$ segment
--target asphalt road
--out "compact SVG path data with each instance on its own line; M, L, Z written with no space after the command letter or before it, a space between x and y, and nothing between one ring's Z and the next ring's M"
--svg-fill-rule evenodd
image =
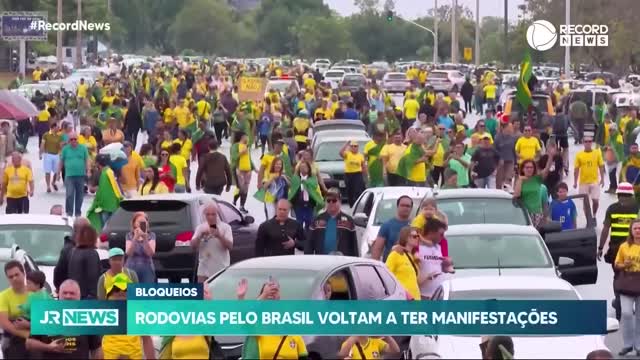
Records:
M46 192L42 163L38 160L37 137L32 137L29 142L26 158L32 162L34 170L34 178L36 186L35 194L31 201L31 212L46 214L53 205L58 204L64 205L64 188L59 184L60 191L51 193ZM577 287L579 291L585 299L604 300L610 301L613 295L612 288L612 282L613 276L611 267L602 261L599 265L599 274L597 284ZM247 203L247 208L252 216L256 217L256 222L264 222L264 213L262 204L250 196ZM607 207L615 201L615 196L603 193L601 197L601 206L596 217L598 221L598 235L601 229L602 220ZM622 346L621 332L617 332L606 337L606 343L612 351L617 352ZM571 143L570 152L571 164L576 153L581 148ZM480 118L476 115L471 115L465 120L470 127ZM257 176L253 175L250 194L256 191ZM93 197L89 196L84 200L83 213L89 206ZM259 150L253 150L252 154L254 162L259 163ZM225 141L222 145L222 151L228 155L229 144ZM570 193L576 192L572 188L572 175L565 180L570 186ZM222 198L232 200L232 193L224 193ZM195 174L196 165L192 164L192 173ZM609 316L613 316L613 309L609 307ZM4 207L1 207L0 212L4 213Z

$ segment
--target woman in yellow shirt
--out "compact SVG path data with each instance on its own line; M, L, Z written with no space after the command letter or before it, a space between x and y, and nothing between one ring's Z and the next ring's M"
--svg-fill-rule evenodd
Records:
M186 169L187 171L185 180L186 184L187 192L191 192L190 185L189 187L190 181L190 161L193 148L193 144L191 139L190 139L188 131L184 129L180 129L178 133L178 138L173 142L179 144L180 144L181 148L180 153L186 162Z
M347 192L349 205L352 207L356 201L365 189L365 182L364 178L367 173L367 164L363 154L359 152L359 144L355 141L347 141L338 154L344 159L345 185Z
M640 297L635 293L637 286L633 286L633 282L639 281L640 277L640 219L636 219L631 222L629 229L629 236L625 242L620 245L615 260L615 268L620 271L616 280L614 280L614 288L620 295L621 319L621 323L623 334L623 347L619 353L621 357L634 350L634 341L640 337L640 326L638 326L638 316L637 309L640 305Z
M158 145L157 151L158 155L162 151L169 151L171 147L174 142L170 131L168 130L164 130L162 134L162 139L161 143L159 140Z
M337 357L342 358L347 358L353 360L376 359L383 358L383 354L395 354L400 353L400 349L396 341L391 336L379 337L381 338L365 336L350 336L342 345Z
M125 335L105 335L102 339L102 347L104 359L143 359L141 358L151 359L155 359L155 351L153 342L150 336ZM131 281L126 274L120 273L114 277L105 285L107 292L107 300L122 301L126 301L127 295L127 286Z
M149 166L144 169L143 174L144 179L142 184L139 189L139 192L141 196L153 194L162 194L169 193L169 189L164 183L160 181L158 169L154 166Z
M163 120L165 124L169 125L174 123L175 119L174 110L176 106L175 100L171 99L170 102L169 107L167 107L164 111L163 116Z
M108 128L102 131L102 139L104 146L114 143L122 143L124 140L124 134L118 127L118 122L115 118L111 117L108 121Z
M78 137L78 143L86 146L92 159L96 157L97 151L97 142L91 131L91 127L87 126L83 126Z
M413 300L421 300L419 284L419 267L418 259L413 255L418 249L420 236L417 229L408 226L401 229L399 234L397 243L392 249L388 256L385 264L390 271L399 281Z
M171 154L169 158L169 162L175 170L176 181L174 189L174 192L179 193L186 193L188 186L186 180L188 176L188 168L187 163L184 158L181 154L181 147L179 143L175 143L171 145L169 153Z

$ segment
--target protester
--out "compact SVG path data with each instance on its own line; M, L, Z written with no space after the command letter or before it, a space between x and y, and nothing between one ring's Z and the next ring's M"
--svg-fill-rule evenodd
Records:
M359 256L358 242L355 229L355 225L352 218L341 210L341 198L340 191L335 188L330 188L325 196L326 206L325 211L320 213L314 220L309 229L309 238L304 244L304 250L305 254L328 254L336 251L346 256Z
M175 173L175 178L176 180L174 190L177 193L185 193L188 189L188 185L187 181L189 172L187 162L181 152L181 145L178 143L172 143L169 149L169 164L170 164L172 173Z
M481 349L485 349L483 352L483 359L500 360L508 360L513 359L514 354L514 346L513 341L511 337L505 336L491 336L487 341L485 347L481 346Z
M57 122L52 122L50 126L50 130L43 135L40 150L39 156L42 161L45 175L45 179L47 187L47 193L50 193L52 186L55 191L58 191L57 184L57 177L59 169L60 153L62 146L62 138L58 131Z
M380 338L365 336L350 336L342 343L340 351L337 355L341 358L356 359L369 359L382 358L383 355L400 353L400 348L394 338L390 336L385 336Z
M136 283L140 282L135 271L124 266L125 253L122 249L114 247L109 250L109 268L102 274L98 280L97 289L97 300L106 300L107 292L107 285L112 284L115 276L121 273L123 273L130 279L132 283ZM74 280L66 280L70 282ZM64 283L60 286L63 287Z
M418 282L420 286L420 294L422 299L429 300L444 280L444 273L453 272L451 265L451 260L448 256L448 248L445 253L442 242L444 238L444 233L447 227L446 223L434 218L426 222L420 243L418 253L416 256L419 262L419 268L418 272L420 275Z
M0 192L0 205L4 202L6 197L6 214L29 214L29 198L34 196L34 187L33 174L31 169L23 165L21 153L15 152L11 156L11 165L7 165L4 170L2 185Z
M84 198L84 189L87 175L89 177L90 162L90 158L88 150L86 146L78 144L78 137L73 132L69 137L69 143L62 148L59 165L59 171L64 171L64 181L66 193L66 197L65 208L67 216L73 216L77 217L81 216L82 203Z
M577 153L574 162L574 189L579 188L579 193L587 195L592 204L592 212L595 217L599 207L600 189L604 184L605 173L604 164L601 151L592 148L593 142L593 138L589 137L585 137L583 141L584 145L584 150Z
M137 196L140 183L141 175L144 164L139 155L135 153L132 142L123 142L123 150L127 157L127 163L122 167L119 178L119 182L123 191L123 195L127 198L131 198Z
M210 194L221 195L223 190L229 192L233 179L230 164L226 157L219 151L219 144L217 140L211 139L208 144L209 152L203 155L198 162L198 168L195 181L197 190L202 189L205 193ZM244 193L244 201L241 201L241 210L244 210L244 206L246 202L248 187L248 183L246 191ZM249 180L251 173L249 170Z
M311 170L311 164L305 161L300 161L296 167L295 174L291 181L291 185L289 189L288 200L292 203L296 220L302 223L305 231L309 229L313 220L314 215L321 210L324 203L317 177L312 175Z
M302 224L290 218L289 215L291 205L287 199L280 199L276 205L276 213L274 217L266 221L259 226L255 244L255 251L256 257L284 255L293 255L296 248L301 249L305 246L306 242L304 231Z
M219 205L214 202L209 202L203 206L203 217L206 221L197 227L191 240L191 246L198 251L199 257L197 276L198 282L203 282L212 275L230 265L230 252L233 247L233 236L231 227L220 219L219 212L220 212Z
M344 161L345 184L347 191L348 203L352 208L355 202L366 188L365 179L368 173L367 164L364 155L359 152L359 145L357 141L348 141L341 149L339 153Z
M154 166L149 166L144 169L142 183L138 191L141 196L147 195L158 194L165 194L169 192L169 190L165 184L162 181L161 183L158 169Z
M9 284L9 287L0 292L0 326L3 331L3 336L2 349L4 357L8 359L23 359L28 357L25 341L29 336L29 323L22 317L23 313L20 306L27 301L28 293L25 280L25 269L19 261L11 260L4 264L4 272Z
M125 236L126 241L125 250L127 258L125 266L132 270L137 274L137 278L143 283L154 283L156 279L153 257L156 251L156 236L154 232L150 231L150 224L147 215L143 212L137 212L133 214L131 222L132 228L130 232Z
M410 221L411 212L413 208L413 201L408 195L401 195L396 202L396 216L393 218L386 221L380 228L376 239L371 248L371 258L378 259L386 260L392 248L397 242L401 229L409 225Z
M615 291L620 294L621 321L623 342L623 347L617 355L624 356L635 349L637 357L640 353L636 348L636 344L640 338L640 311L635 311L635 307L640 306L639 288L638 275L640 275L640 220L634 219L631 223L629 229L629 235L626 241L620 245L615 258L615 267L619 272L614 284Z
M93 201L87 213L87 217L96 231L101 231L114 212L119 208L120 202L123 198L120 188L115 176L114 172L108 164L108 160L103 154L96 158L97 167L96 171L100 174L97 189Z
M399 231L398 239L386 259L385 263L387 267L403 286L410 296L412 300L420 300L420 295L419 280L420 276L419 267L419 259L415 258L418 250L420 236L417 229L406 226Z
M486 188L491 189L496 189L496 174L501 156L499 154L490 142L491 138L488 136L483 136L481 142L481 146L476 150L471 158L471 162L472 176L474 179L475 186L482 189Z

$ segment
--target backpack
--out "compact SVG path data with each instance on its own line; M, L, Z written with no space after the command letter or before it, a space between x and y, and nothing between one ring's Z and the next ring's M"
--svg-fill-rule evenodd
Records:
M553 133L554 135L563 136L567 136L568 126L568 121L566 116L564 115L558 115L554 118L552 126Z

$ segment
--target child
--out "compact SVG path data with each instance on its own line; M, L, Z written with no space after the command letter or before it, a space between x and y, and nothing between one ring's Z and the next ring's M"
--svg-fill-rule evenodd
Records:
M381 337L357 336L350 336L342 345L337 357L344 359L374 359L383 358L383 354L396 354L400 352L400 349L396 341L390 336Z
M572 199L567 199L568 191L568 187L566 183L562 182L556 186L556 192L557 198L551 202L551 217L552 221L558 221L562 224L562 231L575 229L576 227L577 212L575 204Z
M444 183L442 187L442 189L455 189L459 187L457 185L458 181L458 176L456 172L450 168L446 168L444 172Z
M428 219L434 218L443 222L446 224L448 221L446 214L443 213L438 210L436 200L433 198L428 198L422 202L421 207L421 211L412 221L410 225L415 228L419 229L421 234L424 235L424 229ZM448 257L448 244L444 236L440 244L442 252L443 257Z
M29 293L27 300L24 304L20 305L20 307L24 315L23 316L26 320L30 320L30 311L33 301L40 300L48 300L53 299L45 288L46 280L46 276L43 272L39 271L35 271L27 273L26 277L27 281L27 289Z

